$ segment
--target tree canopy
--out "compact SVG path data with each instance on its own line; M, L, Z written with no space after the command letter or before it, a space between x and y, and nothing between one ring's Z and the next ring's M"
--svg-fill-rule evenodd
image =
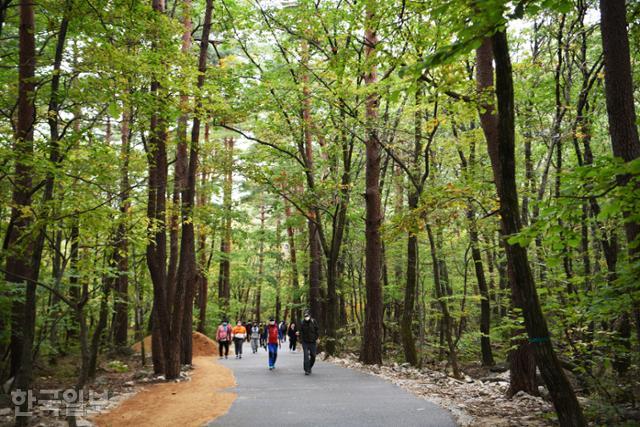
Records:
M509 392L550 395L561 425L622 424L638 398L640 327L640 153L635 109L640 92L640 5L622 0L446 1L414 2L398 1L116 0L100 3L89 0L0 0L0 232L2 236L0 298L1 379L23 390L38 382L39 368L69 357L77 359L76 388L89 386L102 360L129 354L131 344L153 335L153 370L174 379L191 360L192 330L212 334L223 319L296 321L307 308L321 325L321 349L330 355L353 351L367 365L401 361L417 367L437 364L451 376L460 378L469 366L508 363L511 379ZM545 387L538 388L536 366Z

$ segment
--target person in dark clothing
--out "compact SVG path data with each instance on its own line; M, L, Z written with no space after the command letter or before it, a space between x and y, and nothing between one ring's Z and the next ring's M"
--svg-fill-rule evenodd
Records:
M296 324L295 322L291 322L288 328L287 333L287 334L289 338L289 349L291 352L295 352L296 350L298 336L297 335L297 329Z
M304 370L306 375L310 375L315 362L317 350L317 345L319 341L319 328L315 319L311 318L310 312L307 310L304 314L304 318L299 327L298 333L303 349Z
M263 347L266 351L266 337L267 339L266 332L266 328L263 322L260 322L259 328L260 330L260 347Z
M281 342L286 342L287 332L287 325L285 321L283 320L279 323L280 341Z

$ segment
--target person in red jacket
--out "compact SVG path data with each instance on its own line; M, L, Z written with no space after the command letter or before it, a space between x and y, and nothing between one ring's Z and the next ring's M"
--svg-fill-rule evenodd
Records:
M273 317L271 317L265 329L266 331L268 349L269 359L269 370L275 369L275 365L277 357L278 347L280 343L280 330Z

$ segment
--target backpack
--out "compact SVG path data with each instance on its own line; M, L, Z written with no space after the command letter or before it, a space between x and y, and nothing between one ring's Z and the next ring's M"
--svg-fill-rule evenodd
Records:
M224 325L219 327L218 338L221 342L222 341L228 340L229 331L230 327L228 325L225 329Z

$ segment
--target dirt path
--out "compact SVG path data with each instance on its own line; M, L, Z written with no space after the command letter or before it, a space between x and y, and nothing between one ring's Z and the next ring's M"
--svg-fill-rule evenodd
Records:
M237 394L223 391L235 385L235 380L231 370L219 364L213 355L200 356L193 358L194 369L191 373L191 381L176 383L163 383L147 386L135 395L108 412L97 416L91 420L99 427L150 426L179 426L183 427L200 426L226 413L235 399Z

